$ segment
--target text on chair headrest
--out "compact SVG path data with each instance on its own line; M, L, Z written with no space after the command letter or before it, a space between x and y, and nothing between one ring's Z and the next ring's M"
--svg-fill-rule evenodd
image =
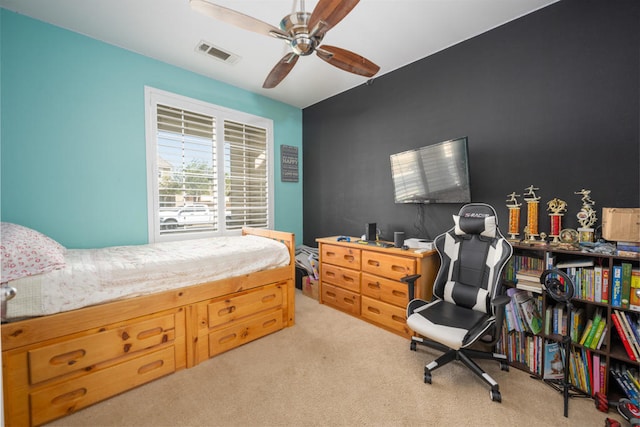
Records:
M496 224L496 216L469 213L464 216L452 215L455 223L455 234L460 235L473 234L491 238L495 238L497 229Z

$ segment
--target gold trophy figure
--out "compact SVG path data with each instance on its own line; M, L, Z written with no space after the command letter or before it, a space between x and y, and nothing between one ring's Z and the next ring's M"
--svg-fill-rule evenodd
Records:
M514 193L516 192L512 192L511 194L507 195L508 199L506 200L509 211L509 221L508 234L510 235L509 240L513 241L517 241L519 239L517 237L519 233L520 219L520 207L522 204L517 202L516 198L521 196Z
M527 203L527 230L528 228L527 241L529 243L536 243L539 235L538 228L538 221L539 203L540 197L536 197L535 190L540 190L532 185L525 189L524 199Z
M566 211L567 203L561 199L555 198L547 203L547 209L550 213L551 228L550 229L550 237L553 237L552 244L560 244L560 232L562 228L561 225L561 219L563 215Z
M590 197L591 190L583 189L573 193L576 194L582 194L582 200L583 205L581 209L577 214L578 221L581 226L578 230L579 234L579 243L592 243L594 240L594 230L592 227L597 221L596 211L591 207L596 204Z

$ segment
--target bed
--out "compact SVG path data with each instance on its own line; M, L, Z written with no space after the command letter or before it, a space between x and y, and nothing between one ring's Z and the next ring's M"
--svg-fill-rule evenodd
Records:
M22 270L23 277L16 278L3 267L4 293L16 295L3 306L2 344L4 409L6 425L40 425L145 383L179 370L192 367L211 357L294 324L295 241L292 233L246 228L238 238L216 238L213 248L201 238L184 253L178 243L86 250L50 250L51 254L35 257L17 268ZM74 270L72 276L80 285L74 287L65 270ZM141 260L154 259L146 268L140 268ZM35 264L38 273L24 275ZM248 249L255 245L265 258Z

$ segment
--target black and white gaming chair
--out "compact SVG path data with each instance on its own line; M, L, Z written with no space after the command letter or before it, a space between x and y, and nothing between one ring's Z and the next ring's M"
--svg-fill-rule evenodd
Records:
M491 400L501 402L501 397L498 384L474 362L472 358L499 360L502 370L508 370L506 355L493 353L492 349L500 336L505 305L510 299L502 292L501 273L512 253L512 247L499 231L495 209L487 204L474 203L463 206L454 218L454 227L435 238L435 246L440 256L441 264L433 286L433 299L429 302L413 298L410 293L410 301L407 307L407 325L421 337L412 336L411 349L415 351L417 343L446 352L442 356L425 366L424 381L430 384L432 371L454 360L459 360L491 387ZM476 343L482 343L489 347L489 352L469 348ZM413 276L404 281L416 281ZM409 283L410 291L414 287Z

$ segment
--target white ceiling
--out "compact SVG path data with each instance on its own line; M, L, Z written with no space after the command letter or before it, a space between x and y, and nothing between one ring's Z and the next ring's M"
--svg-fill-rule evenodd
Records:
M342 71L326 63L315 55L301 58L288 76L275 89L262 89L263 80L287 50L283 41L234 27L203 15L191 9L188 0L0 0L2 7L194 72L300 108L306 107L366 82L367 78ZM324 43L344 48L364 56L381 67L375 78L553 3L558 0L362 0L348 16L326 34ZM294 0L209 0L213 3L238 11L276 26L282 18L293 10ZM241 59L233 65L216 60L196 52L195 47L201 41L205 41L238 55ZM312 11L318 0L306 0L306 11Z

